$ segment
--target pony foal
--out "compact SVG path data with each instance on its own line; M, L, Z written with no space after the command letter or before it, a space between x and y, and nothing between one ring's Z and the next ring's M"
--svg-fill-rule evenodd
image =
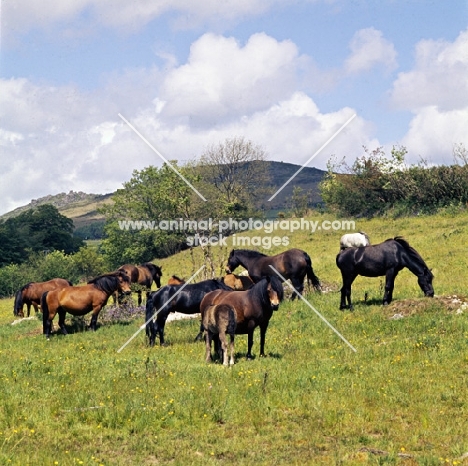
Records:
M202 318L203 325L205 329L206 349L206 362L212 361L211 354L211 343L213 340L219 338L218 348L224 366L234 365L234 337L236 329L236 315L232 306L225 304L207 306L203 311ZM230 338L230 357L228 362L227 341L227 334ZM217 346L215 341L215 348Z

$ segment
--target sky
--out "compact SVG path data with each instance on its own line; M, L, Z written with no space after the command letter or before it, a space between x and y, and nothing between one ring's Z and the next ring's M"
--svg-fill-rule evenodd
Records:
M345 159L350 164L367 150L382 147L388 155L394 146L407 148L407 163L454 164L453 145L468 148L468 2L464 0L439 1L423 0L123 0L0 0L0 215L45 195L73 191L101 194L115 191L131 178L133 172L151 165L162 166L161 156L184 163L197 159L206 149L229 138L242 137L263 148L269 159L303 165L314 155L308 166L326 169L327 161Z

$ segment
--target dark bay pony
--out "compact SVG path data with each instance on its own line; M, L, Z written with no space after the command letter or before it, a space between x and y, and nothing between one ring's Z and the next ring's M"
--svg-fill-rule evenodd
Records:
M254 285L254 281L248 276L235 275L235 274L230 273L225 276L222 279L223 282L234 290L243 291L247 290Z
M115 272L99 276L91 280L85 286L75 286L52 290L44 293L41 299L41 306L43 314L43 333L49 338L52 326L52 321L56 314L59 313L59 325L63 333L67 334L65 326L65 317L67 312L76 316L82 316L91 312L93 313L89 327L92 331L96 330L97 318L102 308L107 302L110 295L117 291L124 293L130 293L130 278L123 272Z
M373 246L348 248L340 252L336 258L336 263L342 274L343 285L341 289L341 296L340 309L346 309L346 299L350 310L352 309L351 296L351 285L358 275L370 277L386 276L385 290L383 298L383 305L389 304L392 300L395 279L400 270L406 267L418 278L418 284L426 296L434 297L434 290L432 285L433 275L418 252L410 246L408 242L401 237L396 237Z
M282 282L276 276L263 278L247 291L230 291L218 290L207 294L202 301L200 307L203 322L205 314L208 310L210 306L224 304L231 306L236 311L236 334L248 334L248 347L247 358L252 359L251 351L253 344L253 335L256 327L260 326L260 356L265 356L264 349L266 332L274 310L278 309L280 303L283 299L283 289Z
M262 277L269 276L277 276L270 266L272 266L287 280L289 278L293 286L301 295L304 288L304 280L306 276L316 290L321 290L320 281L313 271L311 259L305 251L294 248L274 256L268 256L256 251L239 249L231 251L226 268L226 273L231 273L240 265L244 267L254 282L258 282ZM293 293L291 299L294 300L297 294Z
M60 278L56 278L51 280L43 282L30 282L17 291L14 302L14 315L17 316L24 317L23 306L27 305L27 315L29 318L31 305L33 306L36 313L38 312L38 308L40 305L41 297L44 292L59 288L67 287L73 285L70 281Z
M219 340L218 345L220 345L220 349L221 360L224 366L234 365L234 342L236 326L236 313L232 306L224 304L207 306L204 310L202 323L205 329L206 346L205 357L206 362L212 361L211 352L211 342ZM230 338L229 346L230 350L230 358L228 354L227 334Z
M132 284L137 284L147 289L147 296L154 281L159 289L161 286L162 267L149 262L137 266L130 264L126 264L117 269L124 271L130 278ZM142 291L137 289L138 299L138 306L140 306L142 301Z
M167 285L155 292L151 293L146 305L146 333L148 336L150 346L154 346L156 333L159 335L160 344L164 346L164 331L166 320L171 312L179 312L187 314L195 314L200 312L200 304L205 294L211 291L220 289L233 291L232 289L220 281L213 279L209 279L195 284L173 285ZM156 319L152 318L156 313Z
M179 276L173 275L169 278L168 283L168 285L180 285L185 283L185 280L178 277Z

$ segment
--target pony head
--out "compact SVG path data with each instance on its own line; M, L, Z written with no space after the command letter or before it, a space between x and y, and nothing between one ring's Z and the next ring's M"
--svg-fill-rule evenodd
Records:
M277 310L281 301L283 300L284 294L284 290L281 282L277 277L271 276L273 277L266 277L267 283L268 283L267 288L268 295L271 306L273 310Z
M116 274L118 282L118 291L128 294L131 293L131 289L130 284L131 286L131 280L127 273L124 271L118 271Z
M432 272L428 268L424 268L423 273L422 275L418 276L418 283L421 289L427 297L433 297L434 295L434 289L432 284L433 276Z
M240 264L240 262L238 258L235 254L235 250L232 250L228 258L228 261L226 266L225 271L227 274L231 274Z
M142 266L147 268L151 274L153 279L159 289L161 286L162 266L158 266L152 263L149 262L147 263L142 264Z

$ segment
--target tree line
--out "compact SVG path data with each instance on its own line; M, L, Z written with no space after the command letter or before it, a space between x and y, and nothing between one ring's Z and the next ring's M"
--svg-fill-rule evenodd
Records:
M218 232L205 226L184 230L146 229L134 230L122 228L122 221L131 220L155 222L174 220L197 220L230 218L238 220L262 216L260 200L271 194L265 151L242 138L234 138L208 148L198 161L180 166L174 161L159 168L151 166L133 172L132 177L113 195L112 202L101 209L105 217L104 238L98 248L87 247L83 240L73 234L73 222L59 213L53 205L43 205L0 223L0 297L11 296L16 290L29 281L43 281L60 276L76 283L116 268L125 263L140 263L168 256L190 247L187 243L187 235L196 235L200 238L207 238ZM404 147L394 147L388 158L381 147L371 151L364 147L364 153L349 166L343 161L329 160L327 173L319 187L325 210L342 216L369 217L380 215L411 215L421 213L431 213L448 206L465 207L468 202L468 159L464 146L458 145L454 153L457 163L451 166L430 166L425 163L406 165L405 158L407 152ZM223 260L228 252L202 242L206 278L221 275L223 271ZM305 193L299 188L294 188L291 200L291 215L305 216L309 208L310 193ZM201 265L193 264L194 271Z
M454 146L454 164L450 166L441 165L431 166L423 160L418 164L408 165L405 160L407 152L406 147L394 147L388 157L381 147L371 151L364 147L364 155L357 158L351 166L342 161L331 160L328 165L328 171L320 186L321 195L327 210L342 216L367 217L382 215L405 215L432 214L443 208L465 208L468 204L468 161L467 152L462 144Z

